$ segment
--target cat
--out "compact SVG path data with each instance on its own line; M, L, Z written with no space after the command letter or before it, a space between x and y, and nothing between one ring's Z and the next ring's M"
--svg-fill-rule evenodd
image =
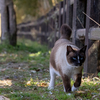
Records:
M72 32L70 27L68 25L64 24L63 24L60 30L61 35L59 39L55 42L54 46L51 51L50 58L49 71L50 69L50 81L48 89L54 89L56 75L62 76L61 77L63 82L64 92L67 92L76 91L80 85L81 84L82 72L83 67L82 66L85 60L86 55L85 57L86 46L87 48L86 44L83 48L80 49L75 45L71 42L69 40ZM70 80L71 78L75 81L72 87L71 89Z

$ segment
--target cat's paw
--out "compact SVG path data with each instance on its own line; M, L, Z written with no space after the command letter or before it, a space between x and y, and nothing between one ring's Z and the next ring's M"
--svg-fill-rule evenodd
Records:
M64 92L66 92L65 88L64 87Z
M67 93L66 95L71 96L72 94L71 93Z
M79 87L75 87L74 84L71 89L72 92L76 91L78 88Z
M50 94L52 95L53 94L50 90L49 93Z
M66 93L67 96L72 98L73 96L74 98L74 94L72 93Z

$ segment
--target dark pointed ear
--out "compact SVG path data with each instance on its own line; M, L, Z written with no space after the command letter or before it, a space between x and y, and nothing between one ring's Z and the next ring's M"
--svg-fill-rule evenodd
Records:
M81 54L82 53L85 53L87 46L86 44L84 47L80 49Z
M71 52L73 52L74 51L72 47L71 46L67 46L67 55Z

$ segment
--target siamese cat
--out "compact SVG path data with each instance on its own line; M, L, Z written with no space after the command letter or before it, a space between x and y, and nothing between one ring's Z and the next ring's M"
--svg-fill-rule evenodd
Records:
M61 28L60 32L61 30L61 35L60 39L57 40L51 52L50 59L50 63L49 67L50 73L50 81L48 89L54 89L55 81L56 74L57 75L61 76L63 83L65 93L66 92L74 91L77 90L81 83L82 71L83 68L82 65L84 63L85 59L85 55L86 47L88 46L84 46L84 47L80 49L75 45L71 42L69 40L72 32L70 27L65 24L64 25L63 24ZM75 81L72 87L71 89L70 80L71 78Z

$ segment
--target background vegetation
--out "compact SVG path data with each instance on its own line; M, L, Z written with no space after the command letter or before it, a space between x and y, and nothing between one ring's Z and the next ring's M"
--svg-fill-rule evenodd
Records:
M16 13L17 17L17 21L18 23L25 22L31 20L35 20L41 16L46 14L52 7L53 6L60 1L62 0L13 0L14 2Z

